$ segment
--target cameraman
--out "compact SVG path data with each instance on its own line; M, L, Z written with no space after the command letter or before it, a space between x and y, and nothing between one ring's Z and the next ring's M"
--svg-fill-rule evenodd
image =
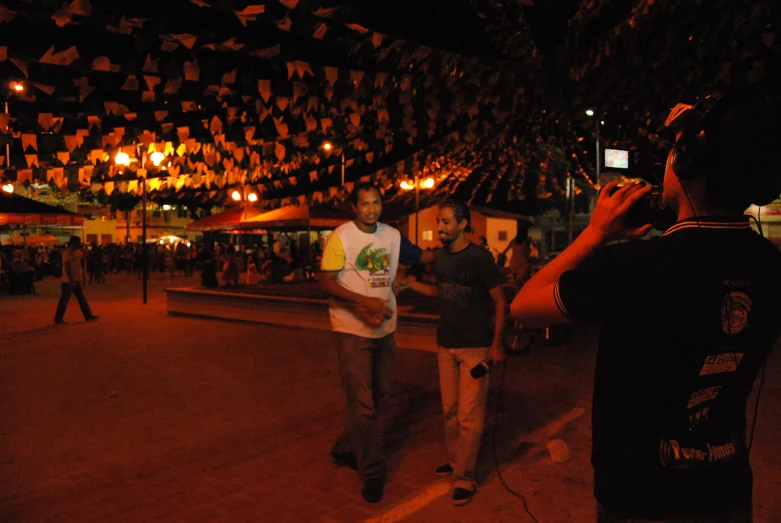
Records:
M659 238L608 245L613 240L631 240L645 236L651 225L629 230L624 219L629 209L652 190L645 184L617 188L608 183L600 193L589 226L572 245L531 278L511 304L511 314L526 326L543 326L575 320L599 322L602 326L596 365L592 421L592 460L598 523L652 522L752 522L752 474L749 461L751 439L747 438L746 404L754 383L779 333L781 310L781 253L768 241L752 231L744 211L750 204L767 205L781 193L781 119L777 105L754 94L709 96L685 115L684 128L667 160L662 201L677 214L677 222Z

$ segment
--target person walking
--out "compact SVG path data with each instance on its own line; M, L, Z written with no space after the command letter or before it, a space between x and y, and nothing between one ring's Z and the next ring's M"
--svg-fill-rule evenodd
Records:
M83 290L83 250L81 247L81 239L77 236L72 236L69 241L67 248L63 251L62 258L63 266L61 288L61 295L55 315L54 324L65 324L64 317L71 295L75 295L85 319L88 322L94 321L98 319L91 311Z

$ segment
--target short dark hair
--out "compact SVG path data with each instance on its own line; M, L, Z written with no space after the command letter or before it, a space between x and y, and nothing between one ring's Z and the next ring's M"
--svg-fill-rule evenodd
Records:
M756 94L745 102L726 112L709 126L704 171L706 175L706 201L728 212L744 212L751 204L766 205L781 195L781 157L777 152L781 139L781 106L779 100L767 98Z
M68 245L80 245L81 243L81 238L78 236L71 236L69 240Z
M455 216L459 223L463 220L467 220L467 227L465 228L465 232L474 232L474 230L471 226L471 212L469 206L464 201L454 198L448 198L440 204L440 208L451 208L453 211Z
M358 201L359 191L369 191L373 190L377 191L378 195L382 196L379 186L372 182L357 182L354 187L350 198L353 205L357 205Z

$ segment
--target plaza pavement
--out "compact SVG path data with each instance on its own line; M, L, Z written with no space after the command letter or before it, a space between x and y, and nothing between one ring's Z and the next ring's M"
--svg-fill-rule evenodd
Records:
M107 283L86 289L98 322L85 324L73 301L63 327L51 324L58 294L56 281L39 282L37 296L0 296L0 522L200 522L350 522L354 521L475 522L530 521L521 502L503 488L492 465L491 448L499 373L494 374L482 463L480 492L471 505L457 509L450 504L446 484L431 473L444 456L435 354L429 352L399 349L393 400L387 422L390 475L384 500L375 506L360 500L360 485L354 471L334 466L327 455L331 442L342 428L343 400L330 333L283 327L166 316L162 288L196 282L157 274L150 284L150 304L141 305L140 283L130 275L109 275ZM496 439L498 459L508 486L526 496L529 508L540 522L594 521L594 505L591 494L589 411L595 332L581 327L570 343L508 358ZM781 521L781 456L776 452L781 438L781 358L777 350L769 364L752 458L755 470L755 520L760 523ZM567 464L552 464L543 445L553 437L567 442L573 457Z

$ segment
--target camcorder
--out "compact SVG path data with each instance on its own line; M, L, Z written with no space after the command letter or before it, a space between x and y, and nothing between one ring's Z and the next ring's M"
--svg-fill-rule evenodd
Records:
M641 227L648 224L657 229L663 231L675 224L677 217L672 209L664 206L662 195L664 189L660 186L652 186L652 190L634 204L627 214L625 220L626 226L633 229ZM620 184L613 187L609 194L611 195L620 188L626 185Z

